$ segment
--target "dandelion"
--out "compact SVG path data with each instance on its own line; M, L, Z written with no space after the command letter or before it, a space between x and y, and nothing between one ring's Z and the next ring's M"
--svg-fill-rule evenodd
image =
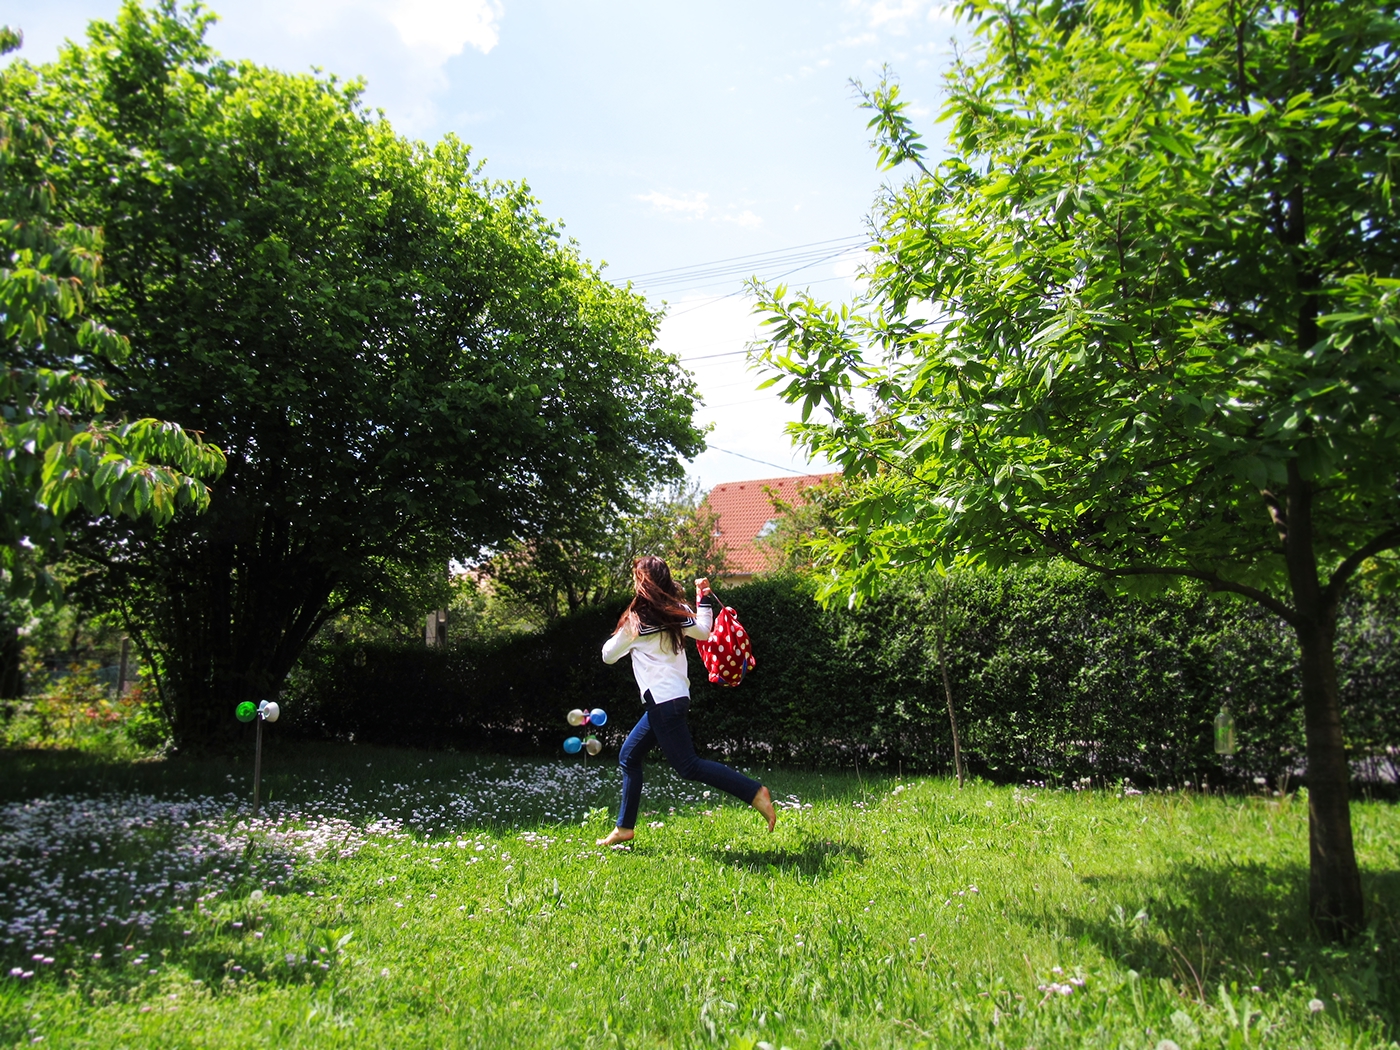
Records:
M1325 1004L1321 999L1313 998L1308 1002L1307 1007L1311 1014L1315 1015L1321 1013L1325 1008Z

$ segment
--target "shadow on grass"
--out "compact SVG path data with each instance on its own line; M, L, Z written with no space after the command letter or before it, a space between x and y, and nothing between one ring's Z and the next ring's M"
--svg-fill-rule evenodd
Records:
M1345 946L1323 943L1308 918L1308 871L1306 865L1252 863L1223 866L1184 863L1159 876L1092 876L1081 879L1108 910L1069 918L1069 931L1094 942L1105 955L1153 980L1169 979L1187 996L1215 1002L1221 982L1281 991L1297 986L1328 1001L1337 1001L1344 1012L1381 1019L1392 1039L1400 1030L1400 870L1365 871L1362 878L1367 905L1368 929Z
M756 872L770 872L810 877L827 873L838 867L865 863L866 851L860 847L837 842L810 840L798 847L780 847L758 850L749 849L735 850L711 849L711 856L715 861Z

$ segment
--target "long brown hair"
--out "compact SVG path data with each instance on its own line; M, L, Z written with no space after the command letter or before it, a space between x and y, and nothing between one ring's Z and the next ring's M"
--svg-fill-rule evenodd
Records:
M678 652L683 648L685 625L694 618L694 611L685 600L683 590L674 581L667 563L659 557L648 555L635 560L633 566L634 597L620 617L617 626L619 630L630 621L638 628L660 628L668 638L671 651Z

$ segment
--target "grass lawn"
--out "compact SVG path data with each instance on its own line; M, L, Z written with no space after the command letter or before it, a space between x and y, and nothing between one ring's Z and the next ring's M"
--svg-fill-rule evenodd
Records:
M1306 800L1060 791L868 776L759 771L786 806L771 837L756 813L654 769L633 848L602 852L592 842L610 827L619 776L607 760L523 761L352 747L274 747L264 759L269 803L258 822L245 819L249 761L110 763L67 753L0 754L0 1044L70 1047L887 1047L1388 1047L1400 1036L1400 811L1385 803L1358 803L1353 812L1372 929L1347 949L1319 945L1306 925Z

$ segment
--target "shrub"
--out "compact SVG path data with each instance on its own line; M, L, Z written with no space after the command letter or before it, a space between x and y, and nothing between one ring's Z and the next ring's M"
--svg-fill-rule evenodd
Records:
M1240 603L1196 593L1168 594L1149 601L1109 596L1091 578L1067 567L1045 567L1016 572L963 574L950 589L947 658L969 769L995 779L1121 780L1164 785L1261 777L1276 782L1303 768L1293 640L1275 620ZM825 766L859 763L914 770L950 769L951 738L936 656L938 578L904 579L861 609L822 609L800 577L767 578L725 593L754 637L758 666L738 690L711 685L691 652L692 726L698 745L731 760ZM572 707L604 707L613 718L599 735L614 750L640 710L629 666L603 666L598 653L621 607L582 610L545 631L494 644L438 648L317 643L288 685L287 728L304 735L515 753L554 753L569 731L563 716ZM1351 602L1339 633L1342 686L1352 744L1373 777L1382 774L1400 734L1400 660L1393 601ZM1239 725L1240 753L1222 763L1212 752L1211 723L1222 703L1229 703Z
M114 689L101 680L99 664L77 662L55 677L41 692L5 705L5 718L0 730L0 744L8 748L39 749L77 749L116 758L130 758L162 747L168 738L167 724L156 703L149 700L140 684L119 698L114 697Z

